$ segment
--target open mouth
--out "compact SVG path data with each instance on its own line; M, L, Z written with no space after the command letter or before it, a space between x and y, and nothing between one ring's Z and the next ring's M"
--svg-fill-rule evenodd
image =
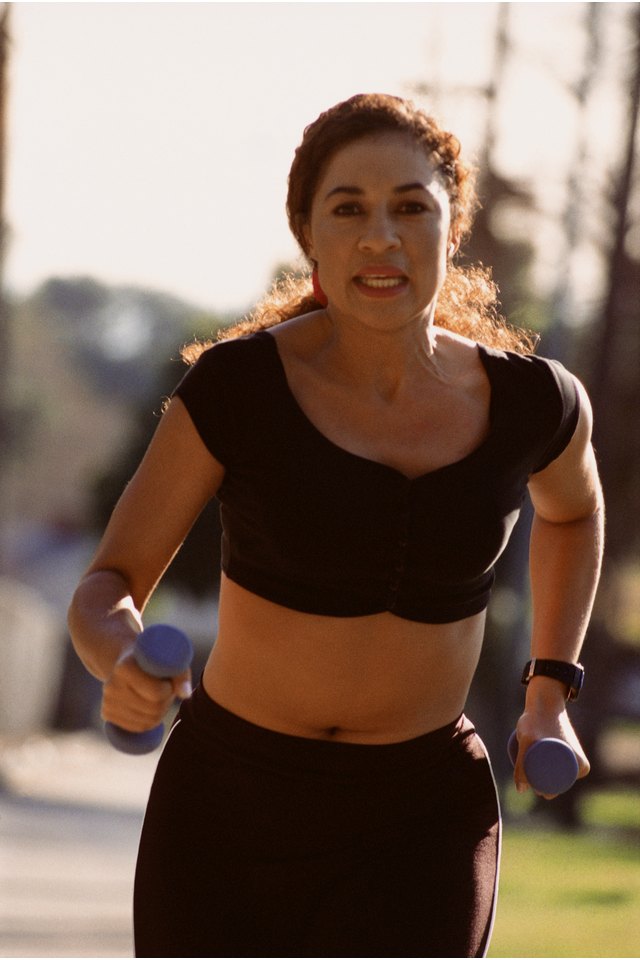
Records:
M406 282L406 278L399 276L392 277L386 276L358 276L355 278L358 283L371 288L391 288L401 286Z

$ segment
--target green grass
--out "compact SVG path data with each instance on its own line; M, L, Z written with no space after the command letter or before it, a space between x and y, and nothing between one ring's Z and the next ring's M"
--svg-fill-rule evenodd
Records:
M576 834L541 829L531 820L506 828L503 840L503 857L497 915L489 957L640 957L640 833L636 831L640 813L640 797L635 794L594 796L587 821L599 824Z
M640 796L637 792L630 789L611 789L598 791L588 795L583 802L581 809L582 821L589 826L602 826L614 827L637 830L639 834L638 843L640 847Z

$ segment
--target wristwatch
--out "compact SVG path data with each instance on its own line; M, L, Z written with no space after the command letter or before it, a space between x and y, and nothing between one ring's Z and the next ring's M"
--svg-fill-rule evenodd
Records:
M565 684L568 689L567 700L571 702L577 699L584 682L584 669L580 663L576 664L557 660L534 658L526 664L520 681L526 686L534 676L539 675L555 679Z

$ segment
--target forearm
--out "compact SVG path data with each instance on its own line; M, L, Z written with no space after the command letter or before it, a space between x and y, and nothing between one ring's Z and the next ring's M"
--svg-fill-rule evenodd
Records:
M593 514L582 519L561 523L548 522L536 514L532 528L530 566L533 608L531 656L574 663L578 661L592 609L599 577L603 550L603 511L599 509ZM565 711L567 688L560 681L544 676L534 676L527 686L525 713L540 720L557 718Z
M91 573L82 580L75 593L69 610L68 621L71 636L76 652L89 672L104 682L111 674L114 666L123 653L132 648L136 638L142 629L141 616L135 606L125 579L116 572L104 570Z
M532 528L530 564L533 610L531 657L577 663L591 613L600 572L603 546L603 512L599 507L593 513L579 519L555 522L549 521L536 514ZM527 687L524 709L517 723L518 753L514 774L517 790L522 791L529 788L523 759L532 744L547 737L564 740L573 750L578 764L578 777L588 775L590 765L567 714L567 687L559 680L543 675L531 677Z
M559 523L549 522L535 515L531 534L530 569L533 611L531 649L531 656L577 662L593 606L601 566L603 547L603 511L599 509L590 516L569 522Z

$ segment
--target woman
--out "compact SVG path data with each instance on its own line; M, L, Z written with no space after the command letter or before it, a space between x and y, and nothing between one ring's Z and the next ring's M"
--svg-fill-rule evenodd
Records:
M69 615L74 642L88 669L104 682L103 717L134 732L155 726L176 696L186 698L158 765L141 839L135 893L136 950L139 956L479 956L488 948L495 898L500 828L495 789L485 751L463 709L482 643L493 565L506 543L527 486L536 509L530 553L533 602L532 657L562 662L559 677L536 673L528 683L525 709L518 723L520 754L514 773L519 790L528 788L521 758L532 741L552 735L572 744L583 777L590 769L566 713L566 700L592 605L601 555L601 495L590 440L590 407L583 389L559 364L531 357L526 339L495 318L491 283L481 270L461 271L450 262L469 228L475 202L470 171L460 159L458 141L405 100L364 94L335 106L307 128L290 172L288 203L290 225L313 269L313 291L293 285L223 341L205 350L175 392L140 468L117 506L96 557L76 592ZM213 495L220 498L224 531L218 635L198 688L190 698L187 673L172 682L149 679L134 663L131 652L146 602L201 509Z

